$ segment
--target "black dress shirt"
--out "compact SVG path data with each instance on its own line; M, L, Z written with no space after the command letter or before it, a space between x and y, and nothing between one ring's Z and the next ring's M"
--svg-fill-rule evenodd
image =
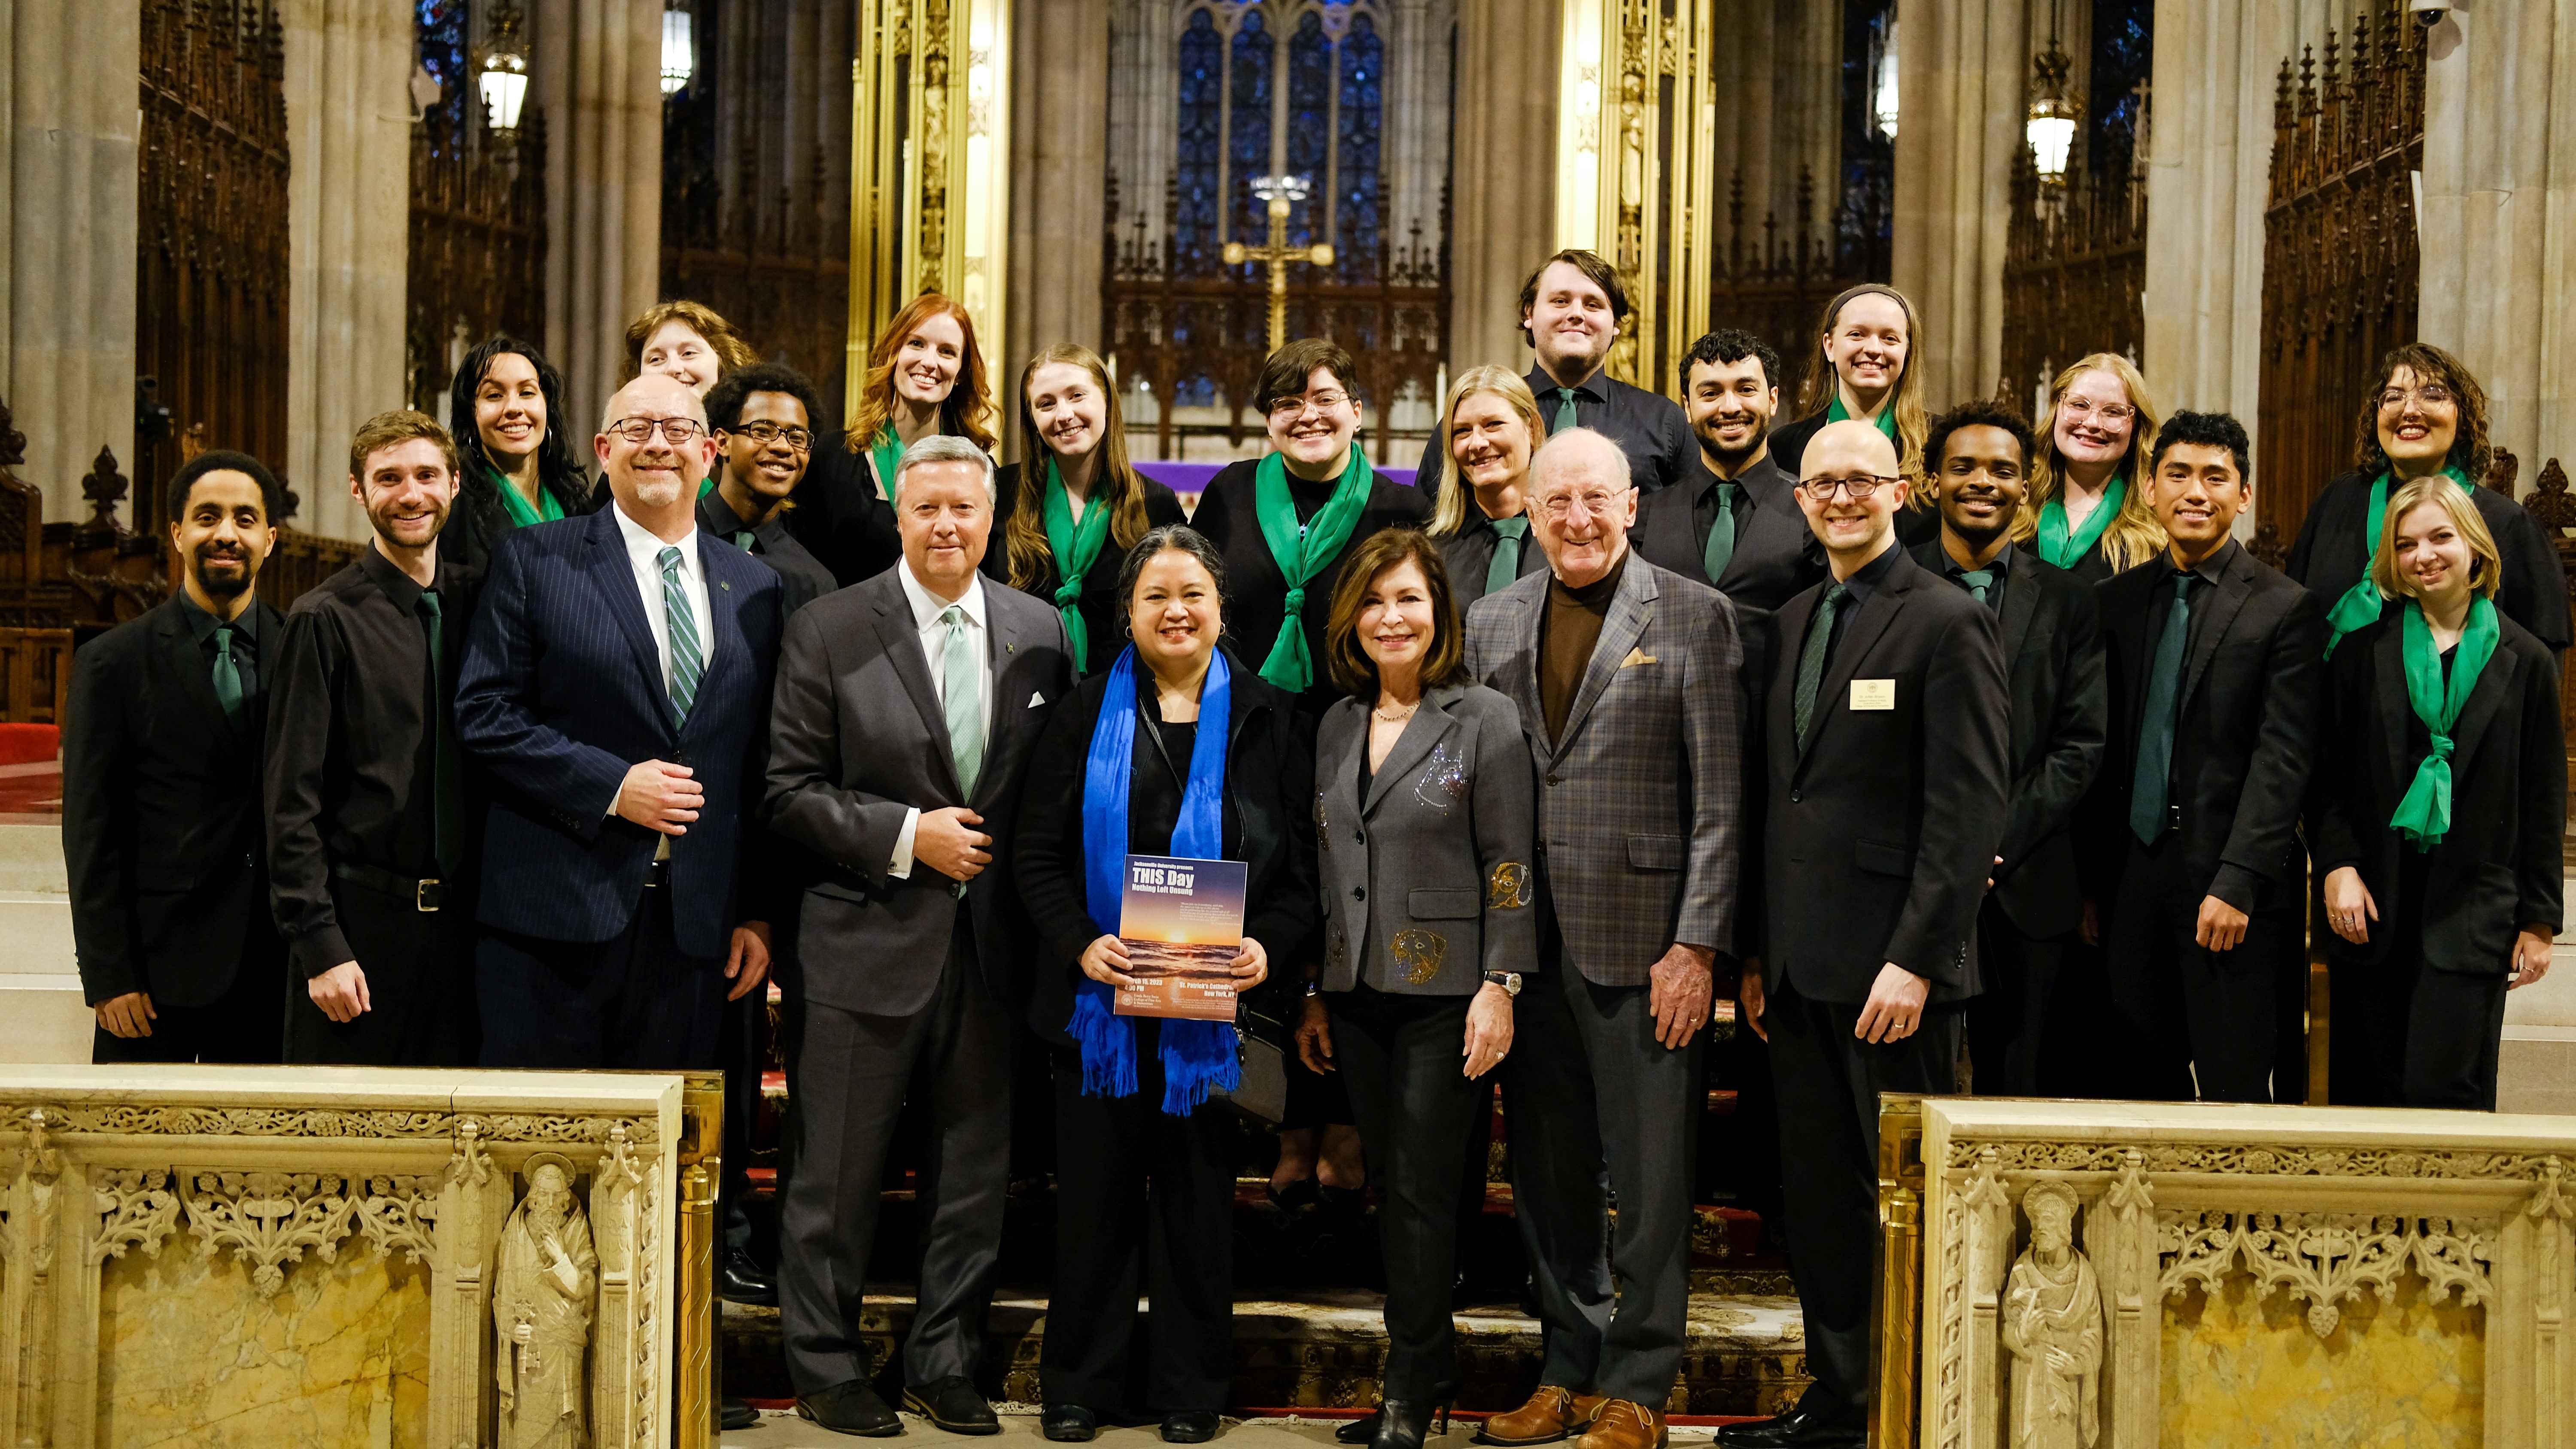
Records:
M263 677L260 665L262 649L262 612L256 608L247 609L228 625L199 608L184 590L178 590L172 596L204 656L210 678L219 651L216 639L217 630L230 630L233 636L232 650L245 703L257 699L262 691Z
M1653 492L1681 481L1695 463L1697 445L1680 406L1667 397L1610 378L1604 369L1574 388L1575 425L1602 432L1617 442L1630 463L1631 481L1643 492ZM1523 378L1537 399L1539 414L1551 436L1556 430L1561 401L1558 382L1541 367L1534 367ZM1416 481L1426 492L1435 491L1447 443L1437 427L1427 442Z
M1112 533L1084 577L1077 603L1083 617L1086 640L1085 672L1106 672L1127 644L1127 610L1115 592L1125 553ZM987 577L1006 585L1011 581L1006 529L1016 511L1022 464L1003 466L997 478L997 508L982 568ZM1187 514L1173 490L1154 480L1140 477L1147 529L1187 522ZM1024 592L1052 605L1062 577L1050 550L1039 573Z
M1982 567L1993 575L1984 603L1991 609L2000 614L2009 577L2013 549L2008 543L1993 559ZM1943 578L1953 586L1966 590L1967 586L1960 577L1968 570L1958 563L1936 539L1933 546L1938 555L1938 565Z
M433 680L427 620L420 609L423 589L372 545L357 560L299 598L286 618L268 717L266 789L273 911L296 972L307 979L354 958L333 906L333 867L354 865L406 880L466 878L467 841L450 842L451 870L436 859L435 736L442 722L450 732L451 769L464 772L467 761L453 739L452 706L472 611L474 574L442 557L434 576L443 626L442 676ZM480 812L462 806L462 774L455 829L467 832Z
M1464 517L1456 531L1435 540L1449 579L1462 626L1466 610L1485 596L1487 575L1501 541L1493 522L1470 495L1465 501ZM1533 534L1524 531L1515 579L1546 571L1547 563Z
M777 509L757 527L749 527L718 490L711 490L700 497L697 513L698 527L740 547L770 566L780 577L784 586L782 618L792 616L798 609L840 586L833 574L792 534L787 519L797 510L790 508Z

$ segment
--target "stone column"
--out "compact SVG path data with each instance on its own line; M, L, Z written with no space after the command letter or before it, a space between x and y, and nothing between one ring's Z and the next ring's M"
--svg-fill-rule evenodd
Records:
M392 0L290 0L283 8L289 148L288 456L277 461L301 499L293 525L305 532L352 540L368 537L369 523L347 489L347 443L366 417L403 404L410 117L407 85L416 45L410 9Z
M46 518L74 522L90 516L78 486L102 446L111 448L129 474L133 461L137 278L140 10L134 3L76 7L53 0L0 0L0 219L0 389L28 443L19 476L43 489Z
M1556 206L1553 183L1562 25L1556 0L1458 0L1455 118L1453 124L1450 375L1487 362L1525 372L1531 358L1516 321L1519 290L1531 266L1557 247L1552 228Z
M1005 348L988 363L997 400L1014 389L1021 364L1040 347L1071 340L1107 352L1101 311L1104 160L1110 146L1111 0L1017 0L1014 22L1009 258ZM1016 400L1000 403L1005 418L1016 418Z
M2418 336L2455 352L2481 381L2488 395L2491 439L2519 456L2526 488L2550 456L2576 463L2576 280L2568 265L2576 253L2576 4L2462 0L2430 35L2420 221L2422 248Z
M1917 304L1920 326L1911 367L1923 369L1924 403L1929 410L1993 392L2001 373L2002 283L2011 163L2023 148L2030 41L2026 0L1910 0L1902 12L1898 32L1900 121L1894 161L1893 284Z
M1149 246L1163 241L1165 189L1176 153L1177 79L1179 24L1176 7L1165 0L1115 0L1111 39L1113 76L1107 145L1119 188L1121 246L1137 237L1132 222L1141 215L1146 220L1143 238Z
M1417 222L1423 246L1436 249L1442 234L1441 194L1450 147L1450 39L1455 23L1454 5L1444 0L1394 0L1389 19L1382 92L1388 134L1381 164L1388 190L1381 210L1383 229L1392 249L1411 245Z
M545 349L564 375L575 438L588 438L618 381L625 325L658 297L662 118L659 82L660 0L535 0L530 18L531 106L543 107L549 129Z
M1841 7L1800 0L1783 0L1775 34L1779 37L1778 142L1775 146L1772 187L1766 206L1788 226L1794 226L1801 170L1812 179L1816 224L1821 235L1830 227L1841 193L1843 35Z

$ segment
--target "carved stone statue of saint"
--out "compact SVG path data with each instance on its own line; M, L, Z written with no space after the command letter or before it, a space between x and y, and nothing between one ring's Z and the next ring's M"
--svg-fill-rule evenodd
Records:
M496 1370L500 1400L501 1449L580 1449L586 1442L587 1382L583 1363L594 1309L598 1264L586 1215L572 1193L570 1163L550 1152L530 1159L528 1191L500 1235L492 1307L499 1340Z
M2094 1268L2074 1246L2073 1227L2078 1205L2074 1191L2062 1183L2043 1183L2029 1189L2022 1203L2030 1224L2031 1244L2016 1260L2006 1282L2001 1315L2001 1341L2012 1357L2008 1444L2014 1449L2091 1449L2099 1437L2099 1375L2105 1335L2105 1311Z

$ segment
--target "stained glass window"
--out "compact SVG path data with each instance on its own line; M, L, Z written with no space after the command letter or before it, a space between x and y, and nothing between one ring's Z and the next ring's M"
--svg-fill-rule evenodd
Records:
M2097 168L2116 162L2124 165L2131 154L2139 118L2138 86L2151 76L2154 9L2153 0L2094 0L2091 93L2093 100L2091 162Z
M1318 11L1309 8L1300 18L1289 48L1288 129L1285 136L1285 173L1310 179L1309 199L1298 206L1289 223L1288 238L1290 245L1305 245L1316 239L1317 221L1328 212L1326 193L1332 157L1333 48Z
M440 102L426 119L434 142L443 145L461 141L469 106L479 104L473 81L468 74L467 33L467 0L417 0L414 10L420 62L440 88Z
M1275 47L1262 10L1256 9L1243 14L1233 40L1229 81L1229 136L1227 150L1231 174L1232 236L1258 243L1267 237L1266 203L1253 194L1253 180L1270 172L1272 161L1272 90Z
M1172 263L1193 272L1206 268L1219 243L1218 230L1222 209L1221 174L1224 45L1210 12L1202 8L1189 15L1178 43L1180 72L1176 167L1177 214L1170 244Z
M1340 83L1336 169L1336 272L1346 281L1375 276L1382 219L1380 161L1383 97L1381 76L1384 48L1369 14L1354 14L1340 48Z

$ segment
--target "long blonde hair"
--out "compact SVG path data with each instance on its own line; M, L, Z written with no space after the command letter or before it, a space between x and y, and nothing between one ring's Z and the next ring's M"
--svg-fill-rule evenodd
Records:
M1469 396L1487 392L1502 398L1531 436L1532 454L1547 436L1537 403L1524 378L1506 369L1491 364L1475 367L1460 375L1451 385L1437 424L1442 464L1438 495L1428 532L1435 540L1453 535L1466 523L1468 488L1457 467L1450 432L1456 409Z
M2442 507L2471 553L2469 580L2472 593L2492 597L2501 579L2500 553L2471 496L2446 475L2438 474L2407 483L2389 499L2368 575L2381 594L2393 598L2421 598L2421 594L2411 578L2398 570L2395 558L2397 525L2409 512L2428 503Z
M1906 295L1885 284L1867 283L1844 289L1824 307L1817 329L1817 351L1802 384L1799 410L1801 417L1824 412L1838 396L1839 377L1829 354L1828 343L1842 309L1863 295L1882 295L1896 302L1904 316L1907 334L1906 360L1894 385L1890 402L1896 426L1900 473L1911 485L1908 506L1920 510L1930 507L1925 482L1926 465L1922 454L1930 420L1917 382L1916 363L1922 341L1918 312Z
M2151 457L2163 415L2141 371L2125 356L2108 352L2088 355L2062 371L2052 384L2047 408L2039 421L2031 484L2012 530L2013 541L2027 545L2037 537L2040 507L2061 493L2065 461L2056 444L2053 422L2063 399L2075 382L2091 370L2108 370L2118 378L2136 415L2129 449L2114 469L2128 480L2119 510L2101 532L2099 544L2103 557L2115 572L2126 570L2163 553L2169 541L2147 500L2147 482L2138 464Z
M1030 358L1019 374L1017 417L1020 463L1004 539L1009 584L1028 591L1043 577L1052 556L1044 520L1047 465L1054 455L1046 443L1027 401L1031 379L1039 367L1061 363L1083 368L1105 399L1104 438L1095 446L1099 465L1089 495L1090 506L1110 507L1110 535L1120 557L1133 548L1148 530L1143 481L1130 462L1120 399L1104 361L1089 348L1073 343L1059 343L1043 349Z
M845 442L852 453L865 453L888 424L896 408L895 368L904 341L930 316L945 314L956 320L963 338L959 371L947 398L940 405L940 432L967 438L989 454L995 442L988 377L971 318L961 304L942 294L927 291L905 306L876 338L866 360L861 396L845 433ZM892 480L879 480L879 487L892 491Z

